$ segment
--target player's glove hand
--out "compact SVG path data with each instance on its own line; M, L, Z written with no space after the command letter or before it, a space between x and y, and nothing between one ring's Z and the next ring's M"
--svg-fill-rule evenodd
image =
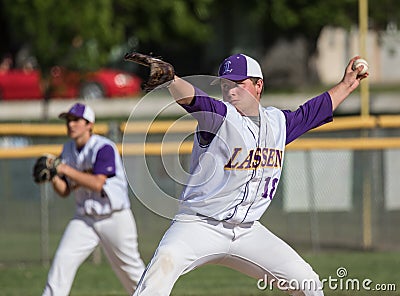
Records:
M57 166L61 163L61 159L51 154L45 154L37 159L33 168L33 176L34 182L39 183L41 183L52 180L55 175L57 175Z
M131 52L126 54L124 58L126 61L130 61L139 64L143 65L150 68L150 73L148 81L143 85L143 89L147 92L151 91L158 86L163 84L174 79L175 72L174 67L170 64L157 58L147 55L135 52Z

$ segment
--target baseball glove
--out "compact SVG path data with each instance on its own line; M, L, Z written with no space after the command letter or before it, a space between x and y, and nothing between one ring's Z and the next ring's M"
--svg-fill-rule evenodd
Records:
M57 166L61 163L61 159L51 154L46 154L44 155L43 155L37 159L33 168L33 176L34 182L39 183L41 183L52 180L52 179L57 173Z
M124 58L126 61L130 61L139 64L143 65L150 68L150 73L147 82L143 84L143 88L147 93L160 85L165 83L174 79L175 72L174 67L170 64L157 58L147 55L135 52L131 52L126 54Z

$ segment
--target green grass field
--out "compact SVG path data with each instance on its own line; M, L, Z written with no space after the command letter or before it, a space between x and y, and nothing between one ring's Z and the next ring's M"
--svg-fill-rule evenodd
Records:
M377 291L331 288L325 284L325 294L334 296L367 295L400 296L400 252L380 252L344 251L347 242L349 248L361 248L360 225L356 222L360 220L359 212L331 213L324 213L319 216L320 238L322 242L334 242L343 249L328 252L323 246L333 246L328 244L321 244L319 253L311 253L304 250L311 250L310 244L300 244L309 240L309 230L307 222L309 218L306 214L298 215L284 213L281 208L282 202L278 199L270 208L264 222L273 231L284 238L290 236L297 243L291 242L298 251L313 267L320 276L321 280L332 278L338 280L336 273L339 267L345 267L349 275L342 280L355 279L361 282L366 279L372 280L369 288L373 289L377 284L390 285L391 291ZM0 296L27 296L40 295L44 287L49 267L39 265L41 257L40 208L38 201L19 200L12 197L6 200L4 196L0 210ZM172 291L172 295L182 296L187 295L259 295L282 296L288 294L275 290L260 290L257 286L257 280L220 266L204 266L180 278ZM71 293L72 296L111 295L118 296L127 295L103 256L101 265L94 265L92 257L79 268ZM148 263L161 237L170 224L169 220L150 212L136 200L132 199L138 229L139 247L143 260ZM58 245L60 238L73 211L73 202L54 198L50 204L50 216L49 257L53 255ZM375 230L375 246L385 246L385 240L398 250L398 212L385 212L385 223ZM304 238L298 242L299 238Z
M391 296L400 295L400 252L380 252L338 251L336 252L321 252L317 254L302 253L304 257L320 275L321 280L330 278L340 280L336 274L337 268L344 267L348 273L344 280L348 279L357 280L361 282L366 279L371 279L370 291L361 288L357 291L353 289L336 289L324 288L325 295L339 296L350 295L384 295ZM177 296L190 295L286 295L286 293L274 290L260 290L257 286L257 281L234 271L218 266L204 266L181 277L174 287L172 294ZM19 264L10 266L0 266L0 296L27 296L40 295L46 280L48 268L38 265ZM83 296L96 295L100 296L113 295L126 295L118 280L105 260L97 266L91 260L82 265L78 272L70 296ZM372 291L377 284L386 285L386 289L390 289L393 291ZM342 285L345 287L345 280ZM339 286L340 282L335 283Z
M46 281L47 274L49 267L40 266L40 236L34 223L40 220L38 214L32 211L35 206L25 202L21 203L27 207L26 211L4 211L2 228L0 232L0 296L40 296ZM298 251L313 267L320 276L321 280L332 278L338 280L336 273L339 267L345 267L349 275L343 279L355 279L361 282L366 279L371 279L370 289L374 288L376 284L395 285L390 287L392 291L377 291L331 288L325 284L325 294L334 296L367 295L400 296L400 251L394 252L369 252L342 250L328 251L322 248L320 252L316 253L307 252L310 248L305 247ZM288 294L275 290L260 290L257 286L257 280L220 266L203 266L181 277L173 288L172 295L182 296L187 295L260 295L280 296ZM126 294L121 285L103 256L101 265L95 265L91 257L79 269L71 292L71 296L89 296L93 295L104 296L108 295L121 296ZM144 262L149 262L164 231L168 228L170 221L144 210L136 201L134 206L138 229L139 241L139 248ZM52 202L51 214L58 219L52 218L49 249L52 257L66 224L69 219L65 205L58 200ZM21 213L27 215L28 211L30 216L29 223L19 226ZM269 219L273 221L278 212L270 212ZM292 223L293 231L297 231L296 224ZM285 233L284 229L278 229L278 233ZM344 232L350 227L343 227ZM9 202L7 209L11 207ZM293 244L297 247L301 244ZM354 231L350 234L358 233Z

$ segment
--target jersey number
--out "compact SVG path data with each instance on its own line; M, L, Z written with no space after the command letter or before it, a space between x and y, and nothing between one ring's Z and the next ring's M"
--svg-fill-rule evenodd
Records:
M269 198L271 201L273 197L276 189L276 186L278 182L278 178L273 178L271 183L271 177L268 177L264 180L266 181L264 189L264 193L262 196L262 197L267 198Z

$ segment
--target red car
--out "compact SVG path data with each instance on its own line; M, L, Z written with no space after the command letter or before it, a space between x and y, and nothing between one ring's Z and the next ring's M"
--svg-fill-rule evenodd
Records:
M73 71L69 71L59 66L56 66L51 69L49 82L50 88L50 98L70 98L75 99L79 98L88 99L126 97L137 96L141 91L141 86L142 80L138 77L122 71L111 69L103 69L93 72L82 73ZM0 73L0 100L28 100L43 99L45 87L44 87L40 72L36 70L11 69Z

